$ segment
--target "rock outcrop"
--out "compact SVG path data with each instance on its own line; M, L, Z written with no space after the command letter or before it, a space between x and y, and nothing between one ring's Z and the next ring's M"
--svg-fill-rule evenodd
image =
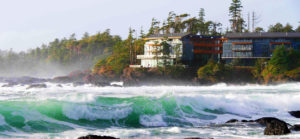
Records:
M289 113L293 116L297 118L300 118L300 111L290 111Z
M300 131L300 125L298 124L299 125L294 125L290 127L290 130L293 131Z
M186 139L215 139L213 138L205 138L195 137L191 137L189 138L183 138Z
M25 89L39 88L47 88L47 85L45 84L31 84L33 85L28 85L30 86Z
M266 127L264 131L264 135L282 135L289 134L290 132L290 130L288 128L288 124L285 122L276 118L270 117L263 117L265 118L261 118L256 120L254 120L258 123L262 125L265 125Z
M232 119L226 122L227 123L236 123L240 121L236 119Z
M108 136L102 136L92 135L88 135L86 136L80 137L77 139L119 139L114 137Z
M240 121L236 119L232 119L226 122L227 124L230 123L236 123L240 122L243 123L254 122L256 121L250 120L242 120Z

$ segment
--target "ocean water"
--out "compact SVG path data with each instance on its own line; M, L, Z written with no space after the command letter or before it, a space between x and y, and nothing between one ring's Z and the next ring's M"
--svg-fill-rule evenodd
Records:
M267 116L276 117L285 121L291 124L300 124L300 120L289 115L287 111L300 110L300 83L290 83L273 86L251 85L236 86L232 85L220 84L196 87L188 86L126 87L94 87L90 85L79 86L75 87L71 84L62 84L62 87L58 87L57 84L46 83L48 87L43 89L26 89L28 85L11 87L0 87L0 134L0 138L22 138L69 139L73 139L90 134L114 136L123 139L132 138L155 139L182 139L188 137L198 137L220 139L243 139L261 138L274 139L272 138L295 139L300 138L300 132L294 132L291 134L283 136L263 136L264 127L254 124L223 124L227 121L234 118L237 119L253 120ZM0 86L4 84L0 82Z

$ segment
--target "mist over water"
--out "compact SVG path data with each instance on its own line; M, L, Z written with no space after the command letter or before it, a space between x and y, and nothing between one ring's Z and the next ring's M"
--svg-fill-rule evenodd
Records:
M47 89L27 89L27 85L20 85L12 88L8 87L0 87L0 137L25 138L75 138L88 134L109 135L122 138L170 138L201 137L226 138L259 138L264 137L263 132L264 128L259 126L244 125L228 126L222 124L233 118L243 120L241 119L252 120L267 116L277 117L293 125L299 123L299 120L289 115L288 111L300 109L300 83L291 83L272 86L251 85L237 86L222 84L195 87L185 86L129 87L124 88L114 87L95 87L91 85L87 85L75 87L71 84L62 84L61 88L57 84L47 83ZM282 137L291 138L299 138L300 134L295 133Z
M74 62L73 64L65 65L59 63L51 62L43 62L23 63L15 63L14 65L10 64L9 66L4 66L6 67L1 66L0 71L0 77L19 77L26 76L38 78L51 78L59 76L64 76L69 74L74 71L81 71L88 70L92 68L93 63L91 62L77 61L79 62Z

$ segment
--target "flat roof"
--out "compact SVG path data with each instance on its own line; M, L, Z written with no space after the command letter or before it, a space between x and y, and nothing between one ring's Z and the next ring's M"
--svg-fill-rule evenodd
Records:
M145 38L155 38L170 37L183 37L190 34L191 33L172 33L168 34L153 34Z
M218 36L202 35L194 35L190 33L172 33L170 34L154 34L149 36L145 38L144 39L144 40L148 40L163 39L167 38L170 39L180 39L184 37L194 38L209 39L213 39L222 38L222 36Z
M264 32L260 33L229 33L225 34L225 38L300 38L300 32Z

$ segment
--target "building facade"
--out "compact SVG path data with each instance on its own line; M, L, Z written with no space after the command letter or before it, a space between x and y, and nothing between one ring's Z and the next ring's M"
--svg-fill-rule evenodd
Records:
M227 63L232 62L233 59L238 59L243 61L246 62L246 65L252 65L255 60L260 58L264 58L268 59L268 58L272 57L272 53L275 48L279 46L283 46L289 48L297 50L300 50L300 34L299 32L295 32L287 33L280 32L278 33L229 33L225 35L225 39L226 39L223 44L223 48L222 59L226 61Z
M137 55L137 59L141 60L141 65L136 65L131 67L140 67L151 68L163 65L166 60L166 56L162 52L163 47L162 44L164 42L168 43L170 47L170 53L167 57L168 64L172 65L178 61L185 65L192 66L195 64L203 62L209 58L214 58L216 59L221 58L222 50L222 37L218 36L209 36L193 35L185 33L177 33L173 34L162 34L152 35L144 39L146 40L144 47L144 55Z

